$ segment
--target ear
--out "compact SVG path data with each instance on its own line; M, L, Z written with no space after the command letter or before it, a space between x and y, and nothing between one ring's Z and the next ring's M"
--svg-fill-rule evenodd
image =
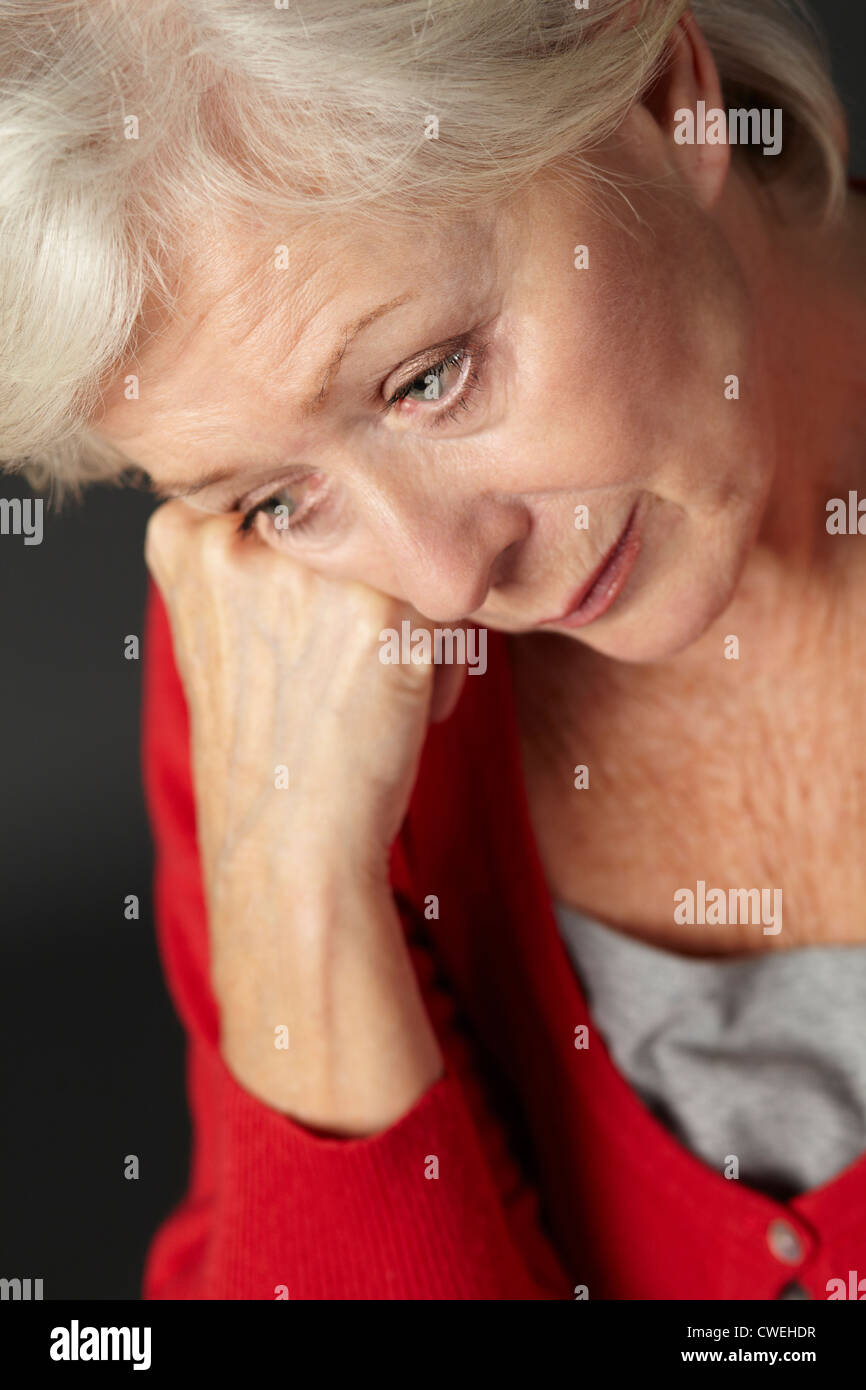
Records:
M691 12L687 10L671 33L662 71L641 99L640 106L656 126L656 134L664 141L664 152L668 161L688 184L702 208L710 208L721 194L730 164L730 148L728 143L698 143L698 137L703 138L703 122L698 115L698 102L702 102L701 112L722 109L721 85L715 62L701 31Z

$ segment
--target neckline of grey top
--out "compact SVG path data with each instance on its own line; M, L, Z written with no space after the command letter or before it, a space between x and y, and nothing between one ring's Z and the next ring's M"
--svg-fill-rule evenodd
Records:
M781 1201L823 1185L866 1152L866 946L807 946L746 957L691 958L633 939L557 902L555 916L596 1025L618 1069L659 1120L694 1154L719 1173L733 1176Z

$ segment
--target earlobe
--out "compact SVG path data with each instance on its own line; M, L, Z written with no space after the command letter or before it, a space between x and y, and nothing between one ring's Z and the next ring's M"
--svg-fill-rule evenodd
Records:
M721 112L722 92L716 64L697 22L689 10L679 21L671 33L663 68L640 102L652 119L667 148L670 160L692 189L701 207L710 208L722 192L730 161L730 153L727 139L707 139L707 113Z

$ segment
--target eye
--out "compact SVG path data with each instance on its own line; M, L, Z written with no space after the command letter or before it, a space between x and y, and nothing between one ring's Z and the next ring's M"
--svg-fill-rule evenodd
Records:
M390 406L401 400L437 401L448 393L459 379L463 365L468 356L464 351L456 351L425 369L409 382L397 390L388 402Z
M471 408L471 398L480 385L480 371L483 360L483 347L472 341L420 366L416 364L412 375L399 384L386 400L385 409L421 426L436 426L456 418L458 410Z
M269 527L277 533L277 539L284 532L296 532L311 524L321 498L322 487L314 475L297 483L280 487L245 511L238 528L240 535L247 535L252 531L259 516L265 518Z

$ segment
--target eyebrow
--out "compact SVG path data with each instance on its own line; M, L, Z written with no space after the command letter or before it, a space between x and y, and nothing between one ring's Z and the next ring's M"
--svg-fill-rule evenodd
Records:
M344 355L353 340L380 318L415 297L412 293L408 292L382 304L344 326L340 332L341 343L323 366L322 384L318 393L302 405L301 412L306 416L318 413L323 407L340 369ZM220 469L210 470L191 483L187 480L165 481L158 484L149 479L150 490L158 497L162 499L192 496L207 488L231 479L249 460Z

